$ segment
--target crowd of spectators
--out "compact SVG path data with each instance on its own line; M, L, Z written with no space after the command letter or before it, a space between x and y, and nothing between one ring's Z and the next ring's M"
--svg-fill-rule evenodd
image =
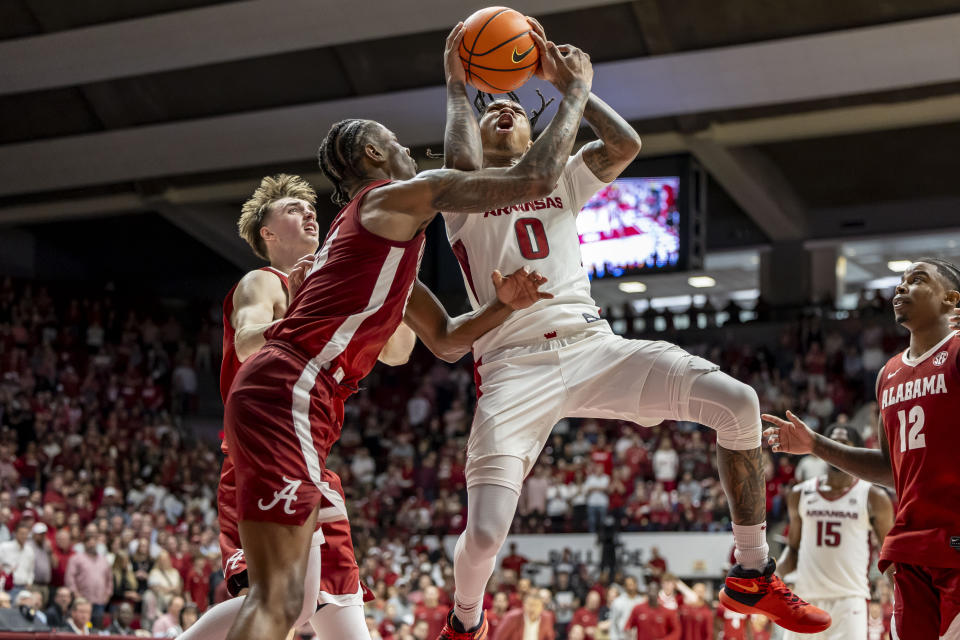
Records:
M220 355L216 313L203 305L173 312L107 289L83 295L7 280L0 282L0 615L7 607L24 619L58 628L174 637L213 604L226 598L217 543L215 492L219 467L218 443L184 429L184 417L196 412L203 379L216 377ZM379 597L369 611L374 638L433 638L449 606L453 574L441 537L462 532L466 514L464 454L476 395L470 362L446 365L420 349L404 368L378 367L347 405L343 435L327 463L343 477L362 574ZM665 423L650 428L611 420L566 419L558 423L522 494L514 533L641 531L726 531L730 516L716 476L714 432L691 423ZM790 407L815 427L848 420L875 441L874 411L868 407L877 370L900 344L890 325L875 318L825 321L814 316L774 326L779 339L758 345L738 334L668 331L666 337L711 360L756 389L764 409L778 414ZM561 567L548 584L532 585L519 566L502 570L491 583L490 614L506 620L511 609L542 608L561 637L603 639L604 630L572 621L600 619L613 598L607 587L627 589L624 570L613 557L603 567ZM783 500L792 483L819 471L816 460L771 456L767 462L769 520L773 525L785 518ZM541 602L524 605L525 595L535 591Z

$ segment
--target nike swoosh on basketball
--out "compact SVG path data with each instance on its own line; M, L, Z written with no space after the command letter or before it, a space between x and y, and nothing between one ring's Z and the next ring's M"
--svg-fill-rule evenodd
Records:
M512 61L515 63L520 63L534 49L535 45L531 45L529 49L522 53L519 52L516 47L514 49L512 53Z
M745 583L739 580L728 578L727 581L730 582L739 589L745 592L751 593L755 593L759 592L759 585L752 583Z
M901 369L902 368L898 368L897 370L892 373L888 374L887 379L891 378L898 373Z

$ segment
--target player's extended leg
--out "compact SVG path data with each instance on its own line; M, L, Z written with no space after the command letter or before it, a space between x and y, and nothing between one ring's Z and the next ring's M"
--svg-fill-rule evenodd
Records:
M318 609L310 619L310 623L315 632L317 640L368 640L370 636L362 605L339 606L331 604L325 604Z
M216 605L207 610L191 628L179 636L177 640L225 640L229 630L237 617L246 598L248 589L244 588L240 595ZM320 567L320 560L321 548L318 544L311 547L304 580L304 589L305 593L310 591L311 585L319 584L319 580L315 577Z
M751 387L720 371L717 366L670 343L623 339L608 332L600 332L561 352L561 368L570 390L568 415L632 419L643 424L654 424L664 419L695 421L717 431L719 475L730 505L738 563L727 579L727 591L720 594L721 601L729 608L743 614L762 613L784 628L806 633L819 632L829 627L830 615L794 596L774 573L776 564L769 556L766 540L765 488L761 442L761 422L757 395ZM633 388L609 384L613 381L633 381Z
M250 589L227 635L227 640L284 640L291 628L306 623L316 610L316 600L320 582L320 545L311 547L317 515L316 507L303 526L292 526L266 522L240 521L240 534L248 567Z
M496 567L496 558L506 539L516 511L525 471L524 460L515 456L499 455L486 457L479 463L471 466L468 477L468 511L466 527L458 540L454 553L455 607L440 638L457 637L453 633L477 633L476 638L483 638L485 622L482 618L483 598L486 586Z

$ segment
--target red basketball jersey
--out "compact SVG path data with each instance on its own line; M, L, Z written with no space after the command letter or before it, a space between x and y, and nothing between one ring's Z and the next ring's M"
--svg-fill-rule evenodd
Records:
M235 330L231 320L234 309L233 297L239 282L230 289L223 302L223 356L220 377L220 388L222 399L225 403L227 395L241 364L236 354L235 341ZM285 291L287 290L288 276L279 270L268 266L260 269L274 274L280 279Z
M373 368L382 349L401 321L408 298L418 272L424 246L424 235L421 231L411 240L403 242L387 240L365 229L360 223L359 208L365 193L390 181L376 181L359 192L335 219L308 275L282 320L265 333L266 339L286 342L293 345L312 359L311 366L329 371L332 378L342 385L353 387Z
M951 546L951 539L960 535L960 466L958 452L958 414L960 410L960 337L954 332L937 345L917 358L910 358L907 350L889 360L878 376L877 395L892 463L895 486L899 500L894 525L886 537L881 554L881 566L893 562L943 568L960 568L960 549Z

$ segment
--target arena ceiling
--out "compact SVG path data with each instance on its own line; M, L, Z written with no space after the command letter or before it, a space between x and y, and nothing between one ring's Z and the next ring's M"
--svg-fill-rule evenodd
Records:
M151 211L159 214L239 266L248 266L251 256L232 231L237 205L266 171L300 171L326 189L313 159L316 146L331 122L350 115L381 119L418 152L441 141L444 109L441 50L448 27L485 3L442 0L284 0L209 1L205 0L99 0L95 4L52 0L4 0L0 8L0 224L8 228L46 221ZM512 6L540 18L551 38L583 47L596 63L595 91L628 117L644 137L644 155L691 153L707 168L718 191L711 214L711 248L885 234L899 231L960 226L960 181L955 178L960 125L960 0L634 0L516 0ZM532 84L520 96L532 97Z

